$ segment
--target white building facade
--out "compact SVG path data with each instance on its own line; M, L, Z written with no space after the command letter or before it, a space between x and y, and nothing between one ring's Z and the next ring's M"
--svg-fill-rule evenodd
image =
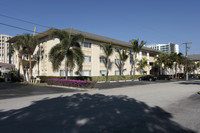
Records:
M179 45L174 43L169 43L167 44L153 44L145 46L148 47L152 49L159 50L168 54L172 53L173 52L177 53L178 55L179 51Z
M72 35L78 34L82 34L85 38L85 42L81 44L81 47L85 57L85 60L83 64L83 69L81 73L82 76L105 76L106 74L106 68L102 56L104 56L103 50L100 46L101 43L107 43L112 42L113 47L118 48L130 50L132 49L132 47L129 43L114 39L94 34L74 29L64 29ZM35 49L33 53L33 57L39 56L39 59L35 58L35 64L34 61L32 65L33 67L33 75L34 77L39 76L65 76L65 62L63 61L58 71L53 71L52 67L52 63L49 60L49 53L52 47L53 47L60 42L58 38L49 39L49 35L56 29L50 29L48 30L43 32L35 36L39 39L40 43ZM151 72L153 65L156 56L163 52L145 47L143 47L141 51L137 54L137 62L134 63L136 63L143 58L147 59L147 62L148 66L144 68L144 73L147 74L151 74ZM116 67L116 63L119 59L119 55L114 49L114 52L110 58L110 60L112 64L110 68L109 69L109 75L119 75L119 70L117 66ZM133 62L132 60L133 56L129 56L129 57L125 63L123 75L130 75L133 71L131 70ZM79 76L77 75L76 74L77 68L76 66L73 70L69 70L68 73L69 76ZM10 40L10 42L14 42L17 40L17 36ZM136 75L141 75L140 71L136 71Z
M9 48L10 44L11 43L7 42L12 36L0 34L0 61L1 63L16 64L17 62L16 58L16 54L15 52L11 58L9 55Z

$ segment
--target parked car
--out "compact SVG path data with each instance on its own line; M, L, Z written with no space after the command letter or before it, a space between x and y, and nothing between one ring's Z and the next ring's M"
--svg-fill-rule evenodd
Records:
M172 79L172 76L170 75L160 75L156 78L159 80L168 80Z
M185 78L185 74L183 73L177 73L177 78L181 79ZM176 75L175 76L176 78Z
M199 79L198 75L196 74L190 74L187 76L191 79Z
M146 80L151 81L155 81L157 78L154 76L150 75L146 75L146 76L139 77L139 81Z

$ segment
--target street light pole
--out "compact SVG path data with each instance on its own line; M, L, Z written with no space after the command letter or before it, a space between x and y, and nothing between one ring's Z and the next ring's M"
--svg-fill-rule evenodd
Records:
M187 59L187 52L190 47L188 47L188 44L192 44L192 42L186 42L181 44L185 45L186 53L185 55ZM188 80L188 62L187 60L185 69L186 73L186 80Z

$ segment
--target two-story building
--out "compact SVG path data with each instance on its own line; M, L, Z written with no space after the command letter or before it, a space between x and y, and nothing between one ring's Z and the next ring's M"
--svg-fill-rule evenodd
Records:
M102 55L103 57L103 51L99 44L104 43L111 43L115 48L119 48L131 50L132 48L131 44L130 43L114 39L98 35L69 28L71 29L64 29L72 35L77 34L82 34L85 38L85 40L83 44L81 44L83 52L85 56L85 60L83 64L83 69L81 73L82 76L102 76L106 74L106 68L103 62ZM54 72L52 68L52 65L50 61L48 56L50 51L52 47L59 43L59 39L55 38L50 40L49 36L55 29L52 28L48 30L41 33L36 36L40 41L40 43L36 48L33 54L37 62L34 66L33 69L33 76L65 76L64 61L61 64L59 71ZM153 62L156 62L155 61L154 57L163 52L156 50L145 47L144 46L140 52L139 52L137 56L137 60L141 60L142 58L146 58L148 63L148 65L145 69L145 74L150 74L150 72L152 68ZM115 63L115 62L119 59L118 54L115 50L113 54L110 58L112 65L109 71L109 75L119 75L119 70ZM123 74L126 75L130 75L131 73L132 59L130 55L129 57L125 63L124 69L125 69ZM70 76L76 76L75 71L76 73L76 66L73 70L68 72L69 77ZM136 71L136 75L140 75L140 71ZM17 37L14 38L9 41L13 42ZM37 57L39 57L39 61L38 59Z

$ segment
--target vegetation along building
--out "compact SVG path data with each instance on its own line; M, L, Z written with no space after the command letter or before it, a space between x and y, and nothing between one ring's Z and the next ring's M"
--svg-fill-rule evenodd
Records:
M117 50L117 48L124 49L128 49L129 51L133 48L130 44L130 43L110 38L90 33L85 32L69 28L71 29L65 29L65 31L69 32L72 36L76 34L81 34L85 37L85 41L81 44L82 51L83 51L85 60L83 64L83 68L81 74L83 76L102 76L106 75L106 68L104 63L103 52L102 48L100 46L101 43L111 43ZM33 53L33 65L34 63L33 71L33 76L65 76L65 65L64 60L61 64L61 68L57 71L53 71L52 67L52 63L49 60L49 53L52 47L59 43L61 41L60 40L56 38L50 39L49 35L56 29L52 28L48 30L41 33L36 36L39 39L40 43L35 49ZM147 47L142 47L142 49L137 55L137 59L138 61L144 58L148 61L147 62L148 66L145 67L143 73L148 74L150 74L152 69L153 63L156 60L153 58L163 52L157 50L151 49ZM109 68L109 75L119 75L119 69L116 64L119 60L119 56L117 52L115 51L110 58L111 62L111 66ZM123 75L130 75L131 73L131 69L133 60L134 59L130 58L134 56L128 56L128 58L125 63ZM69 70L68 72L68 76L76 76L77 67L76 66L73 70ZM11 39L10 38L10 42L15 42L17 37L17 36ZM141 71L137 70L136 75L142 74L141 73ZM131 55L134 52L130 52Z
M200 54L191 54L193 55L188 55L188 58L196 64L197 68L196 70L195 68L193 74L200 74L200 65L199 67L200 63L199 65L200 61Z

